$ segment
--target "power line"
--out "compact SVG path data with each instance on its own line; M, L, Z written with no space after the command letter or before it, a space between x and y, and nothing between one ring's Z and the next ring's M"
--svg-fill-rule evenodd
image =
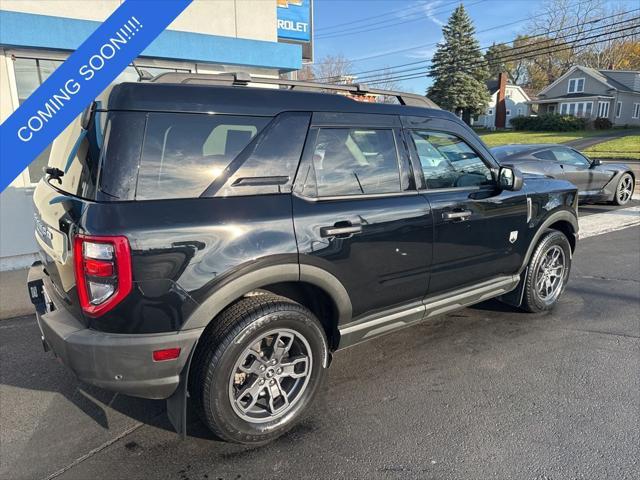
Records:
M413 46L380 54L372 55L364 57L360 57L350 61L352 63L358 63L364 61L405 52L426 47L435 46L440 42L438 41ZM483 33L505 27L528 20L541 17L548 14L546 12L541 14L532 16L524 17L520 19L509 22L475 32L477 33ZM568 6L568 8L574 8L590 2L592 0L581 0L576 3ZM536 35L531 38L534 38L540 35ZM553 31L551 31L546 34L553 33Z
M315 30L318 31L322 31L336 29L340 30L340 27L347 26L352 26L356 23L367 22L371 20L383 17L387 17L396 13L397 9L389 11L376 15L360 19L333 25L331 26L320 27ZM412 15L424 9L427 5L426 3L422 3L408 8L402 13ZM440 5L437 7L442 7L451 5L459 3L459 0L455 0L444 5ZM364 27L368 25L362 25L356 28ZM401 16L396 18L403 18ZM411 10L415 10L412 13Z
M517 58L520 60L534 58L541 55L551 53L556 53L562 51L569 50L578 47L584 47L598 44L599 43L625 38L629 35L625 33L614 37L594 41L579 45L574 44L566 46L561 45L557 46L563 48L556 48L552 50L548 49L542 54L534 52L532 55L527 55ZM395 77L391 77L367 82L367 85L373 85L381 83L386 83L392 81L400 81L426 77L425 76L426 72L416 74L409 74ZM628 29L637 28L638 27L628 27Z
M521 53L528 53L532 47L537 45L548 44L549 42L566 41L569 37L587 34L600 29L607 28L640 19L640 17L635 17L593 28L585 31L571 33L564 36L551 39L547 39L527 44L517 47L513 47L503 52L497 59L500 63L515 60L508 60ZM349 74L354 76L358 76L358 80L365 80L378 77L389 72L389 69L374 69L369 72L381 72L369 75L359 76L364 72ZM390 72L394 74L419 70L428 66L424 64L424 67L416 67L399 70L394 70ZM617 32L621 30L613 30L615 31L603 32L597 35L609 35ZM418 63L429 63L430 59L418 62L399 66L405 66L414 65ZM569 40L569 42L576 42L595 37L594 36L585 38ZM543 49L552 47L555 45L546 45ZM486 50L492 47L482 47ZM517 52L524 49L528 49L523 52Z
M543 34L526 37L528 40L559 32L597 23L607 19L639 11L639 8L598 18L583 23L552 30ZM430 63L430 60L420 60L418 61L400 64L384 68L377 68L353 73L349 74L356 76L368 73L383 72L387 70L395 69L401 67ZM595 30L630 21L631 20L627 19L622 21L596 27L586 31L570 33L561 38L566 38L570 36L587 33ZM516 49L528 48L536 44L547 42L552 39L545 39L542 41L532 43L518 47L511 47L510 51L512 52ZM482 47L482 49L487 49L493 46L507 45L517 40L517 38L512 40L496 44L486 47ZM316 80L330 80L336 77L321 77Z
M624 38L628 35L626 33L618 36L581 44L579 45L576 43L566 46L567 45L558 45L553 48L544 48L529 52L525 52L522 56L518 56L517 60L521 60L533 58L546 54L555 53L576 48L589 46L608 41ZM369 80L365 83L367 84L385 83L391 81L397 81L425 77L427 72L423 72L411 74L406 74L398 76ZM463 68L471 68L482 65L483 62L478 62L460 66ZM497 65L497 62L486 62L487 65ZM627 27L625 30L636 28L637 27ZM603 36L602 34L595 36L598 37Z
M316 39L324 39L333 38L363 33L371 31L378 30L404 24L424 19L426 17L417 17L419 18L414 18L384 25L373 27L373 26L377 24L372 24L366 27L372 27L374 28L366 28L358 30L350 30L348 29L343 32L331 33L316 36ZM477 0L476 2L468 4L468 8L469 7L483 2L487 0ZM445 11L439 11L435 10L430 13L433 14L442 13ZM389 20L378 22L378 24L383 24L388 22Z

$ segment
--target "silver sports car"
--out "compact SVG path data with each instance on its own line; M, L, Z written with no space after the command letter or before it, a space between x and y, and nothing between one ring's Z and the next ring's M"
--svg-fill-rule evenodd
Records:
M590 159L576 150L566 146L550 144L524 145L517 144L495 147L491 149L495 158L502 164L512 164L525 173L543 174L550 177L566 179L578 187L580 200L593 202L602 201L613 202L619 205L623 205L629 202L633 194L635 183L635 176L632 170L625 164L602 163L597 159Z

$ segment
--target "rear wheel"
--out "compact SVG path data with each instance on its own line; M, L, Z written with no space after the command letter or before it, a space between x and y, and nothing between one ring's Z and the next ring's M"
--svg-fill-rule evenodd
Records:
M571 264L571 249L568 239L562 232L551 230L542 236L531 258L525 280L525 287L522 308L530 312L539 312L552 309L555 305L564 290L569 276Z
M293 426L309 408L325 376L328 354L327 344L322 326L312 313L302 306L285 298L268 294L245 298L228 308L214 321L218 327L211 331L199 347L194 358L191 390L200 416L213 432L223 439L244 444L264 444L281 435Z
M618 205L624 205L630 201L633 195L634 187L634 182L633 177L628 173L624 173L621 177L618 183L614 199L614 203Z

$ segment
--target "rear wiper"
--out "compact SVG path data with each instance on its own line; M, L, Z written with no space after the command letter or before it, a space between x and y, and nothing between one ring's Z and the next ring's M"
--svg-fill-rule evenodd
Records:
M62 182L61 177L64 176L64 172L61 170L55 167L44 167L44 173L49 175L49 179L53 179L58 181L60 185Z

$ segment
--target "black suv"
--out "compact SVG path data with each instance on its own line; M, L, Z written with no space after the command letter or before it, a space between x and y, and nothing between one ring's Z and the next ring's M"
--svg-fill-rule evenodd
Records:
M106 101L97 101L55 141L46 174L34 193L36 233L43 259L32 266L28 284L44 342L83 381L118 392L153 399L168 399L168 415L176 429L184 434L187 404L192 404L208 426L222 439L249 444L266 443L291 427L307 409L319 390L333 352L494 296L533 313L554 307L566 284L577 237L577 189L570 183L541 176L523 177L514 167L499 166L480 139L461 121L421 96L262 78L269 88L248 87L245 75L209 76L166 74L148 83L124 83L113 87ZM362 102L374 94L394 99L396 104Z

